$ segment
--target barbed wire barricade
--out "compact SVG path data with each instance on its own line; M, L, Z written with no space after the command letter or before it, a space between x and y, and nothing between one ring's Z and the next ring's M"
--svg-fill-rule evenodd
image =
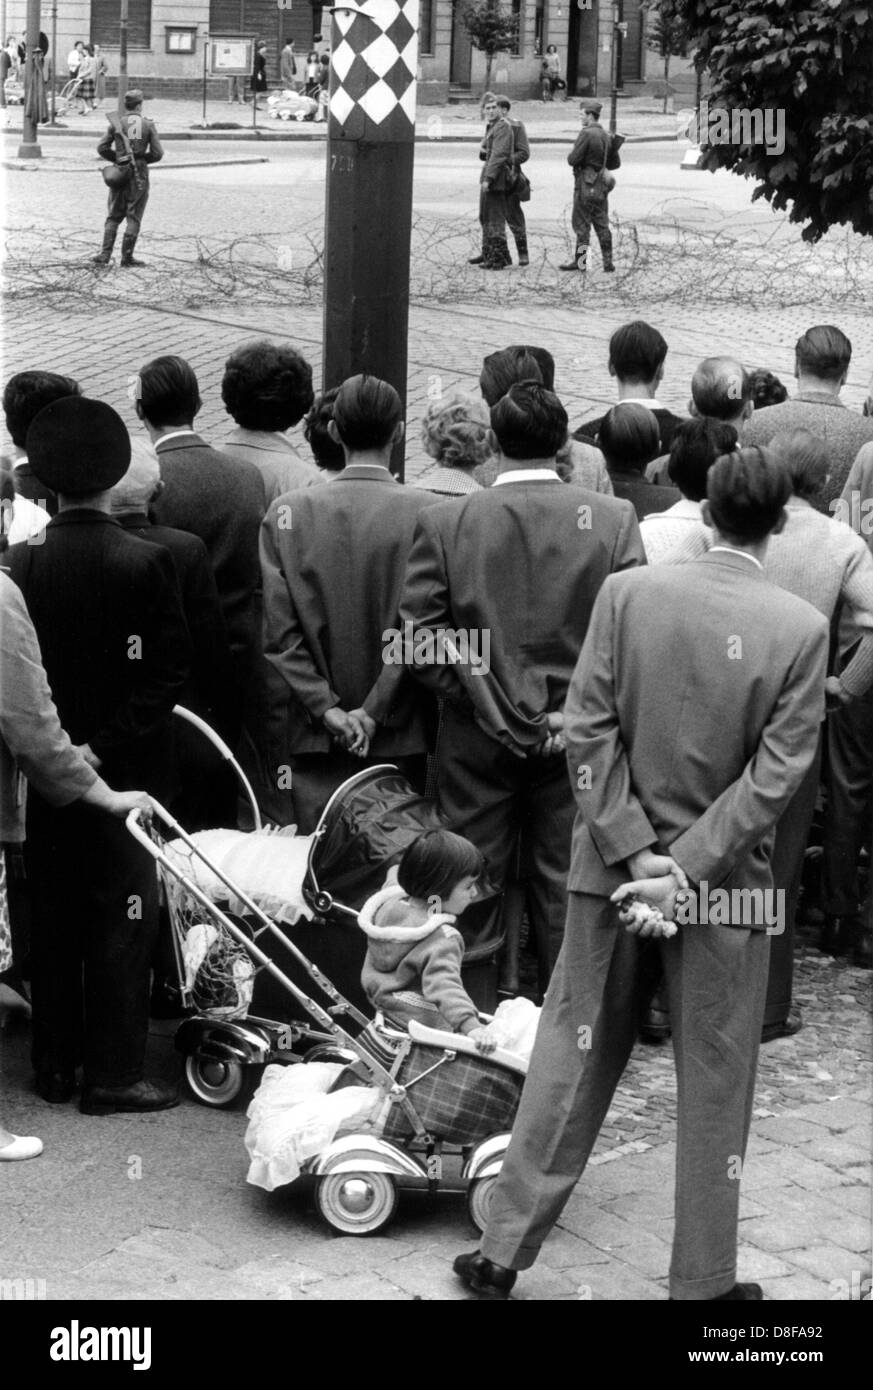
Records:
M798 304L860 307L873 303L873 241L836 228L814 247L803 243L788 219L775 217L769 230L746 215L727 216L710 203L676 198L657 206L646 217L632 222L612 217L617 274L603 275L596 243L591 246L588 275L562 273L557 268L574 245L568 204L560 220L548 227L529 225L530 267L488 273L466 263L479 249L478 225L465 218L439 218L417 214L413 221L410 292L413 303L478 302L499 305L605 306L612 303L760 305L783 309ZM224 301L311 303L323 286L323 223L319 214L287 230L240 236L163 235L148 229L148 266L135 271L92 266L96 245L94 229L53 234L48 252L44 231L36 227L10 231L5 240L5 291L15 301L34 297L72 303L87 295L92 301L199 308Z

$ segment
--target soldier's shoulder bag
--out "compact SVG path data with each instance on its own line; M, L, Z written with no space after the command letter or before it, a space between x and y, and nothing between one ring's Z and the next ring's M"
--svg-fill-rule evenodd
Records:
M120 122L114 116L108 116L109 123L114 135L121 140L127 156L127 162L119 164L106 164L101 171L104 182L107 186L113 189L125 188L130 182L135 172L134 155L128 138Z
M607 137L607 146L605 162L605 168L608 170L614 170L621 167L620 149L625 141L625 136L617 134L612 134Z

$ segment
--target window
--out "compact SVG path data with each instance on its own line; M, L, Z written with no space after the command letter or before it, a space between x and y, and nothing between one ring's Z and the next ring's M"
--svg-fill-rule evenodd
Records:
M419 37L419 53L423 55L433 55L433 0L420 0Z
M523 34L522 35L523 17L522 0L512 0L512 13L516 21L516 36L510 51L512 55L517 56L521 55Z
M118 0L92 0L91 11L90 41L103 47L118 48L120 40L120 8ZM129 0L128 27L128 49L151 49L151 0Z
M543 0L538 0L535 15L534 54L537 57L542 57L544 52L544 36L545 12Z
M167 27L165 31L165 49L166 53L183 54L193 54L196 50L196 43L197 31L196 27L183 27Z

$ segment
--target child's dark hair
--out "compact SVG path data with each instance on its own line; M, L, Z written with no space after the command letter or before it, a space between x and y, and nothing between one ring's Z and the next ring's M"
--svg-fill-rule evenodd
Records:
M484 875L484 860L478 849L463 837L444 829L434 829L424 833L408 846L399 862L397 878L399 885L410 897L421 899L436 898L447 899L463 877L470 876L478 879Z

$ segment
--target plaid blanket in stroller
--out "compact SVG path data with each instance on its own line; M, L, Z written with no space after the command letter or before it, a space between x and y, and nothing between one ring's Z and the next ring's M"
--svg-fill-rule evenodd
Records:
M409 1099L425 1128L437 1138L456 1144L475 1144L492 1135L511 1130L524 1080L522 1076L484 1058L460 1054L449 1060L443 1050L415 1044L400 1065L395 1080L408 1089ZM406 1139L413 1132L401 1106L392 1106L383 1132L386 1139Z

